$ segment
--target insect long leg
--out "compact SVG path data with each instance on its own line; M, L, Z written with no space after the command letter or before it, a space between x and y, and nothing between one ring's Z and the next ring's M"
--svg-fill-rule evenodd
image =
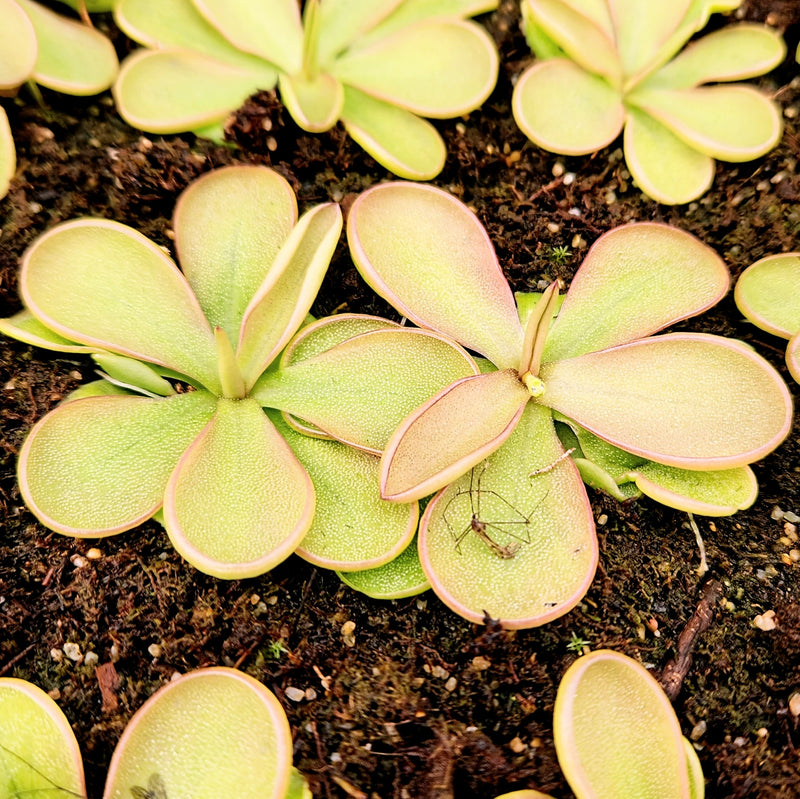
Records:
M550 464L542 468L531 471L528 476L529 478L550 472L560 463L565 460L577 449L573 447L568 449L560 455Z

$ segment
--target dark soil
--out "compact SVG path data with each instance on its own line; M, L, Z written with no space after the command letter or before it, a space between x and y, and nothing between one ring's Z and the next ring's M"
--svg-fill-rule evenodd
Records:
M0 675L29 679L54 695L72 724L85 758L90 798L99 798L112 750L130 715L174 673L211 665L237 665L275 690L288 714L295 738L295 764L309 779L315 796L407 799L490 798L515 788L534 787L564 799L571 795L555 760L551 717L558 680L581 648L613 647L651 666L677 693L674 706L686 734L694 733L711 797L800 797L800 719L789 710L788 698L800 688L800 569L797 532L774 508L800 514L800 434L796 428L779 450L754 467L762 490L754 507L731 518L699 520L711 571L698 577L699 552L685 515L647 500L625 506L592 493L601 547L600 570L587 596L573 612L542 628L517 632L467 623L429 594L393 602L376 602L343 587L335 575L294 558L260 579L226 582L200 574L180 560L157 523L103 541L71 539L45 530L24 507L14 478L15 457L29 427L93 371L84 358L58 356L0 339L0 518ZM632 220L666 221L700 237L724 256L735 278L752 261L771 253L800 249L799 68L792 58L758 84L784 108L786 130L781 144L766 158L741 165L719 164L713 190L689 206L667 207L648 200L632 185L618 145L589 157L565 158L538 151L515 127L509 109L512 81L531 59L510 0L485 21L499 44L503 64L497 89L481 112L439 124L450 154L437 184L467 202L485 223L513 289L532 289L543 279L569 282L589 246L603 231ZM82 215L114 217L169 247L174 200L192 179L213 167L236 162L268 163L292 181L303 207L332 199L347 207L358 191L391 177L339 130L313 137L298 130L271 94L256 95L230 121L228 147L191 137L144 137L121 122L108 95L81 100L46 92L42 109L24 91L17 101L4 101L15 133L20 167L9 195L0 205L0 316L18 311L16 272L19 257L33 238L57 222ZM314 310L319 315L340 311L391 313L360 279L341 245ZM797 400L800 393L783 366L784 343L744 322L730 295L718 307L680 327L744 338L781 370ZM784 31L792 54L800 36L800 4L795 0L751 0L743 5L745 19L767 21ZM62 654L67 641L99 657L98 664L74 663ZM776 629L763 631L752 620L771 609ZM299 704L286 699L289 686L312 690ZM101 17L123 54L128 43ZM714 613L705 633L697 625L703 610ZM355 622L354 637L342 635L345 622Z

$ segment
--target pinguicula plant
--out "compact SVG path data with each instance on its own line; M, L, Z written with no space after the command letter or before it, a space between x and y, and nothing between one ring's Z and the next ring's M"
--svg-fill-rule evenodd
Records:
M338 431L323 387L340 360L334 349L315 356L315 368L290 367L275 380L265 375L264 402L291 412L350 444L382 448L381 493L388 500L406 502L438 492L427 506L419 530L419 557L435 592L454 610L472 621L495 617L510 627L533 626L562 615L577 603L591 583L597 559L597 545L591 509L582 479L557 434L555 419L564 419L652 468L653 483L668 482L673 494L696 504L717 486L715 503L738 506L742 497L728 495L750 485L748 479L726 480L726 474L747 475L748 465L777 447L789 430L792 410L789 392L773 367L741 342L695 332L651 335L716 303L728 291L729 275L718 255L690 235L662 224L631 224L608 232L594 244L573 282L555 322L556 283L543 294L524 326L485 229L470 210L444 191L420 184L391 182L368 190L353 203L347 223L352 258L369 284L402 314L422 327L450 337L478 355L481 372L457 379L407 416L383 445L353 428L353 416L375 417L375 408L388 408L406 391L401 381L375 399L374 376L401 358L386 356L369 371L343 370L339 388L353 399L346 414L352 429ZM368 340L364 335L345 342L351 359Z
M352 4L330 0L307 0L301 17L299 0L169 0L122 0L114 7L118 24L129 36L147 48L125 60L113 91L121 114L133 126L162 134L190 130L204 136L221 137L223 122L249 95L278 85L282 101L298 125L309 132L327 131L341 120L349 134L382 165L401 176L425 181L442 171L446 148L437 130L423 117L452 118L478 108L495 87L499 56L485 29L466 18L497 7L497 0L374 0Z
M99 93L110 87L116 77L118 66L116 54L110 41L97 30L57 14L47 8L29 0L0 0L0 94L13 94L23 83L32 82L63 93L77 95L90 95ZM15 148L7 116L0 106L0 198L6 194L16 167Z
M159 689L131 718L112 756L103 799L167 799L184 796L209 799L227 796L257 799L308 799L311 795L303 777L292 766L292 738L287 718L276 696L258 681L238 670L218 667L193 671ZM76 738L61 710L45 692L27 681L4 677L0 682L0 795L11 798L30 796L87 797L82 762Z
M800 252L768 256L754 263L743 272L736 284L734 295L737 306L747 319L765 331L789 340L786 352L786 361L790 374L800 384Z
M723 28L697 40L680 52L692 35L703 28L712 12L733 10L742 0L678 0L666 3L647 0L577 0L522 0L525 33L538 60L519 77L512 100L514 118L525 134L542 149L574 156L594 152L613 142L624 129L624 154L629 171L642 191L661 203L678 204L697 198L710 187L714 174L714 159L736 162L748 161L764 155L778 143L782 130L780 111L768 97L748 85L720 85L757 76L772 70L786 55L781 35L761 24L739 24Z
M682 734L675 712L659 684L642 665L627 656L608 650L600 650L580 658L570 666L559 685L554 710L554 737L559 763L569 784L577 799L619 799L624 796L642 799L702 799L705 792L704 778L699 759L692 745ZM502 795L496 799L549 799L546 795L530 789Z
M81 537L107 536L127 530L158 514L177 550L196 567L218 577L237 578L263 573L290 555L308 534L308 557L334 568L370 568L392 559L412 539L417 521L416 505L397 506L381 501L377 488L377 456L353 452L338 442L309 439L290 429L262 397L260 381L281 385L277 357L307 316L341 232L341 212L335 204L316 206L297 220L296 200L288 182L267 167L235 166L213 171L186 188L175 210L174 237L183 273L161 248L129 227L104 219L73 220L57 226L36 240L23 257L19 283L25 308L11 319L0 320L0 330L23 341L59 351L90 353L101 370L101 379L80 388L35 425L21 448L18 464L19 487L28 506L43 524L61 533ZM405 413L455 378L472 372L469 357L441 337L406 329L400 336L408 347L446 364L440 375L404 376L412 399ZM337 374L325 389L335 395Z

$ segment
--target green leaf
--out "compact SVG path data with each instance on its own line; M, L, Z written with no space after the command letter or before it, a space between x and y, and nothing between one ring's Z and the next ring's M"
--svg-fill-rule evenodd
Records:
M645 85L649 87L667 87L677 89L688 89L704 83L745 79L767 73L782 62L786 54L786 47L780 34L764 25L742 23L720 29L694 42L646 81Z
M339 577L345 585L372 598L388 600L415 596L429 589L430 585L420 563L417 548L417 542L415 538L400 554L391 561L380 567L365 570L346 572L336 571Z
M143 362L110 353L95 353L92 358L111 380L126 388L141 389L143 393L158 396L168 396L175 393L173 386L148 365Z
M169 481L164 499L164 517L166 529L177 551L193 565L205 573L226 579L239 579L263 574L284 560L294 551L311 524L314 511L314 489L307 473L257 403L253 399L236 400L220 399L213 419L182 456Z
M163 399L123 396L90 397L61 405L49 413L33 427L21 449L18 465L20 490L27 505L42 523L59 532L80 537L96 537L114 534L137 526L150 517L161 505L169 476L184 451L198 435L213 414L215 399L206 392L198 391Z
M57 14L42 6L29 0L17 0L29 18L35 30L38 44L38 55L32 78L38 83L60 92L76 95L94 95L109 88L117 75L118 63L115 50L109 39L93 28Z
M96 351L96 348L89 347L77 344L59 335L44 325L26 309L24 309L11 317L0 320L0 333L28 344L41 347L60 352L85 353Z
M441 137L431 123L399 107L377 99L351 88L345 87L344 104L341 113L341 118L349 135L380 164L397 175L410 180L428 180L438 175L445 163L446 151Z
M651 462L647 462L630 471L629 475L644 494L665 505L691 513L710 516L728 516L751 506L756 499L758 488L755 476L750 468L745 466L719 471L707 471L703 472L684 470Z
M303 32L298 5L295 0L269 0L265 3L254 4L249 0L192 0L200 13L236 48L264 59L278 67L281 72L292 74L300 70L302 64Z
M0 15L4 21L0 29L0 89L14 89L26 81L31 75L37 60L38 48L36 32L30 18L16 0L0 0Z
M227 64L204 55L186 50L141 50L128 57L121 65L119 75L113 87L114 97L120 114L131 126L155 133L173 133L204 128L221 122L257 90L270 90L275 84L278 75L267 65L258 69ZM152 91L153 86L159 86L159 92Z
M79 399L90 397L123 396L132 396L132 392L103 378L80 385L63 399L64 403Z
M319 6L320 24L318 46L318 60L324 69L339 53L344 51L351 43L359 41L384 18L399 6L408 5L407 0L374 0L368 4L358 0L327 0Z
M747 161L764 155L776 145L782 134L782 120L777 107L767 97L751 87L739 85L733 86L720 85L683 90L640 89L628 96L628 102L644 110L672 131L677 137L706 155L723 160L735 162Z
M688 767L680 727L668 699L654 678L639 664L623 655L607 650L600 650L580 658L567 670L559 686L554 709L554 736L559 763L577 799L611 799L634 796L640 799L689 799Z
M272 268L280 250L297 220L297 206L295 196L288 182L276 172L265 167L240 165L212 171L191 183L178 200L174 216L175 245L181 267L211 325L223 327L232 343L238 340L242 318L249 303Z
M623 129L624 111L620 93L602 78L565 59L553 59L536 63L524 72L515 86L512 99L512 113L518 125L528 138L548 151L571 155L591 153L603 148L615 140Z
M572 283L546 343L544 359L548 361L565 359L642 338L686 318L703 312L721 300L729 290L729 273L722 259L709 247L693 236L676 228L656 223L635 223L614 228L600 237L589 251Z
M638 187L647 195L658 202L674 205L690 202L705 193L713 181L715 168L713 159L681 140L669 129L647 114L634 108L628 108L624 132L624 150L626 163Z
M447 387L407 417L389 439L383 456L381 472L381 495L396 501L407 501L421 498L451 483L496 450L513 432L530 397L514 370L505 370L461 379Z
M217 799L222 796L235 796L239 799L284 799L290 786L292 762L291 731L284 712L275 696L255 679L235 669L217 667L193 671L163 686L133 715L111 759L104 796L108 799L129 799L135 786L148 790L148 786L161 784L166 797L191 796L195 799Z
M417 503L404 504L392 503L382 500L378 489L379 461L376 456L356 450L336 441L322 440L301 435L292 430L276 414L271 416L276 426L311 477L316 492L316 507L313 522L296 551L299 556L316 565L331 569L356 570L376 568L392 560L409 545L417 528L418 512Z
M39 237L27 251L22 262L20 288L25 304L38 319L57 333L72 341L148 361L196 378L212 391L219 391L213 334L188 284L171 259L151 241L131 228L109 220L83 219L61 224Z
M475 365L464 351L436 334L411 328L392 328L384 330L376 330L345 340L326 351L284 368L266 373L253 389L252 396L263 405L289 412L345 443L377 453L382 451L391 434L404 418L422 403L457 379L477 373Z
M791 422L791 397L776 371L763 359L740 342L703 334L679 333L648 338L614 348L544 365L539 375L547 387L541 401L617 447L651 460L676 467L703 470L719 470L752 463L772 451L787 435Z
M800 383L800 332L790 340L786 353L786 362L790 373L796 382Z
M344 104L344 87L335 77L321 72L311 80L301 74L295 75L280 74L279 79L279 87L282 101L298 126L310 132L324 132L333 127L340 117Z
M440 22L428 22L405 28L365 49L353 48L337 60L331 68L332 74L342 82L372 96L426 117L449 118L468 112L480 106L493 90L498 73L498 56L494 43L483 28L472 22L452 19Z
M246 385L250 388L288 342L303 322L316 296L339 239L342 227L342 214L338 205L327 203L307 211L292 230L274 260L272 267L244 313L236 354Z
M525 628L543 624L568 612L584 596L594 575L598 554L591 507L576 468L564 455L548 411L532 403L527 405L516 428L506 442L438 495L429 504L421 522L419 544L421 562L435 592L452 610L473 622L483 622L487 614L507 628ZM485 524L484 537L476 533L474 521Z
M352 258L367 283L402 314L421 326L431 328L451 337L466 347L486 356L499 368L518 367L522 351L523 335L512 293L499 265L490 239L475 215L462 203L444 191L430 186L404 183L390 183L374 187L360 195L351 208L348 218L347 232Z
M786 253L763 258L749 266L741 275L735 287L734 297L739 310L752 322L760 328L783 338L792 338L800 329L800 253Z
M56 799L84 796L86 791L82 761L77 742L67 719L52 699L38 687L21 679L0 678L0 796L9 797L39 796Z
M14 176L16 169L16 156L15 147L10 127L7 116L4 110L0 107L0 199L6 195L10 186L10 181Z

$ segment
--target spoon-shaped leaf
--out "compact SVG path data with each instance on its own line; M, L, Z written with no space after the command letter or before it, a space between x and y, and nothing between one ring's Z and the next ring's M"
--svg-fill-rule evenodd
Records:
M354 3L347 0L327 0L319 6L319 26L318 57L321 64L326 64L338 54L344 51L354 42L358 41L396 8L408 4L405 0L373 0L369 3Z
M219 399L215 416L182 456L170 478L164 499L164 522L173 545L184 558L207 574L228 579L238 579L262 574L282 561L292 553L310 526L314 511L314 488L304 469L258 404L253 399L235 400Z
M6 335L29 344L61 352L86 353L97 349L77 344L59 335L44 325L27 310L24 309L11 317L0 320L0 332Z
M729 273L722 259L710 248L694 237L676 228L656 223L636 223L615 228L601 236L591 248L571 285L558 317L548 337L545 352L545 360L559 360L629 342L650 335L671 324L708 309L725 296L729 287Z
M274 171L256 166L237 166L210 172L192 183L181 195L175 208L174 223L176 249L181 267L211 325L223 327L232 343L238 340L242 317L251 299L264 280L297 220L296 198L288 182Z
M4 110L0 107L0 199L7 193L16 169L16 154L15 147L7 116Z
M786 353L786 362L790 373L796 382L800 383L800 332L790 340Z
M77 742L67 719L52 699L42 690L29 682L12 678L1 678L0 683L0 796L9 797L41 796L46 797L66 796L81 797L86 796L82 761Z
M14 89L26 81L33 71L37 58L38 47L35 30L28 16L15 0L0 0L0 17L3 21L0 31L0 89Z
M512 293L503 275L487 233L473 213L463 204L442 190L420 184L388 183L369 189L354 202L348 218L347 234L353 260L371 287L416 324L437 330L487 357L499 368L518 367L523 341L523 335Z
M692 469L717 470L748 464L763 457L784 439L791 425L792 403L788 390L776 371L763 359L740 342L710 335L685 333L663 335L565 360L543 365L540 375L547 388L540 401L620 448L659 463Z
M139 786L143 791L155 783L161 785L167 797L191 796L195 799L218 799L223 796L234 796L238 799L284 799L290 784L292 751L291 732L284 712L274 695L257 681L242 672L226 668L210 668L192 672L162 687L134 714L120 739L111 761L103 799L130 799L134 787Z
M340 81L326 73L321 73L310 79L301 74L291 75L280 73L279 84L281 99L294 120L303 129L312 132L328 131L339 120L344 104L344 88Z
M382 459L381 476L381 495L397 501L408 501L421 498L448 485L499 447L512 433L530 396L514 370L504 370L461 379L448 386L406 418L389 439Z
M788 253L766 257L749 266L741 275L736 285L734 295L737 306L746 317L760 328L783 338L790 338L800 331L800 253Z
M376 599L397 599L417 595L429 589L430 584L420 564L416 539L395 558L382 566L370 569L348 572L336 571L339 578L349 587Z
M264 405L288 412L314 425L331 437L374 453L380 453L397 425L418 406L454 381L477 372L477 368L465 351L435 333L409 328L391 328L371 331L344 341L324 352L284 368L266 373L258 382L251 395Z
M22 495L27 505L45 525L60 532L81 537L94 537L116 533L139 525L161 506L167 481L181 454L206 425L214 410L215 399L206 392L198 391L158 400L131 396L95 397L66 403L48 414L34 426L23 444L18 461L18 478Z
M483 622L486 614L501 621L505 628L523 628L543 624L566 613L583 597L594 575L598 554L591 508L578 472L568 459L558 460L564 454L547 410L529 402L511 437L498 449L430 501L421 523L419 543L421 563L436 594L453 610L473 622ZM475 528L475 522L486 525L482 536Z
M616 799L635 796L639 799L689 799L688 765L679 725L668 699L654 678L638 662L614 652L602 649L580 658L567 670L560 684L554 708L554 736L559 763L577 799Z
M186 280L169 257L150 240L130 228L110 220L86 219L62 223L38 238L23 257L19 286L25 303L39 320L67 339L148 361L196 378L213 391L219 390L213 334Z

